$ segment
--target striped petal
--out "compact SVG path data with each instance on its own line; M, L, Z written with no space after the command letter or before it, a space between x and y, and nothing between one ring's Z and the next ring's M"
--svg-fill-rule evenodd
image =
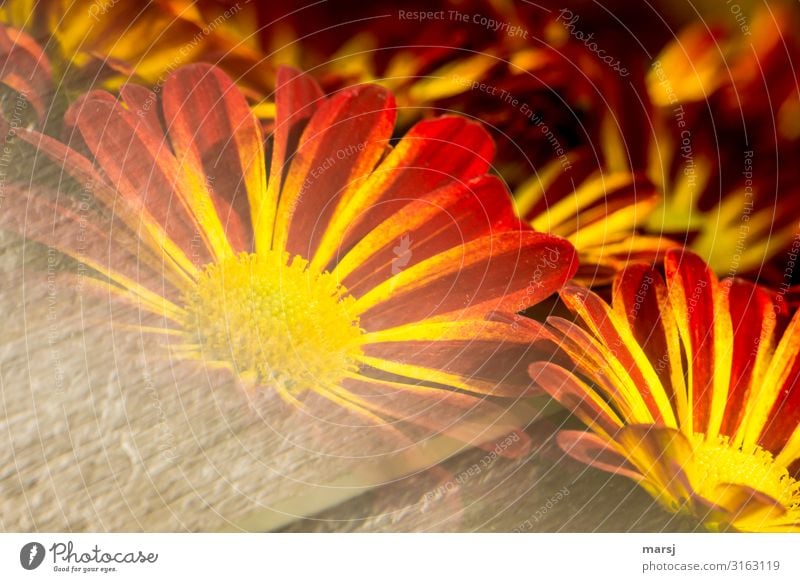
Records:
M112 185L134 211L146 210L170 238L198 265L210 262L213 257L229 256L231 249L218 218L212 218L213 206L208 202L204 202L203 193L193 189L181 181L182 172L164 137L152 133L146 123L133 112L110 100L106 94L89 93L70 107L67 117L78 129L83 139Z
M198 64L183 67L170 76L163 89L163 111L172 147L179 163L184 170L184 177L212 203L214 212L222 221L228 239L235 252L250 251L253 245L250 208L261 208L270 202L262 200L266 191L265 155L260 125L250 111L247 102L229 78L219 70L209 65Z
M385 90L372 84L341 91L322 104L308 122L293 158L281 193L276 224L274 247L305 257L314 257L322 236L328 227L339 201L348 196L349 191L358 187L368 176L385 152L394 127L395 113L393 97Z
M396 328L365 334L363 347L366 363L381 370L419 380L446 384L460 390L497 396L518 397L530 394L531 380L527 373L528 363L542 356L537 350L536 342L548 336L536 322L520 317L517 325L492 320L432 321L404 325Z
M52 71L49 60L39 45L27 33L0 24L0 61L2 65L0 69L0 82L9 87L31 104L40 125L44 122L49 104L49 100L53 95Z
M727 293L723 293L716 277L707 265L696 255L690 252L669 251L664 260L670 300L688 361L688 400L693 403L691 411L694 431L705 433L713 437L719 433L729 388L733 337L727 297Z
M385 280L438 254L494 232L521 228L500 179L490 176L482 176L467 183L453 182L419 198L404 197L382 202L387 218L361 238L355 246L346 252L333 271L351 293L357 296L365 293Z
M346 250L367 236L375 225L397 219L396 215L407 205L438 189L462 187L488 171L494 151L493 143L484 129L478 124L459 117L445 116L438 119L420 122L409 130L369 177L356 188L349 190L339 203L325 234L314 263L319 267L323 267L334 258L337 248ZM497 204L502 197L492 202Z
M493 311L520 311L539 302L559 288L574 274L577 264L573 247L562 239L539 233L520 231L512 231L482 237L434 256L398 273L358 298L356 308L366 329L375 330L444 315L457 319L469 309L479 309L486 313Z

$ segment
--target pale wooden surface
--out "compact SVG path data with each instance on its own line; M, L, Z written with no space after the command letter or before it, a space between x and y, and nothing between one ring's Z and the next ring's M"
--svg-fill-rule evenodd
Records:
M540 445L530 456L516 460L499 459L473 477L469 477L469 467L482 466L483 452L474 450L444 462L442 466L456 483L460 475L467 475L449 494L454 511L448 513L442 504L422 520L419 510L425 507L424 500L441 485L420 479L374 490L306 519L296 521L281 530L292 532L322 532L345 531L355 532L392 531L410 523L420 525L414 529L434 531L534 533L539 532L676 532L705 531L701 524L689 517L667 513L643 491L628 480L588 468L562 455L549 435L553 423L546 421L531 431ZM563 419L553 418L557 425Z

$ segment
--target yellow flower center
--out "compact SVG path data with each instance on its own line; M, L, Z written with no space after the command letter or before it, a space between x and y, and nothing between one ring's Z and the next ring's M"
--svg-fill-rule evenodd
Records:
M330 273L309 269L307 261L298 256L290 260L288 254L272 251L259 254L242 253L224 261L206 266L192 289L184 298L187 315L186 330L207 360L230 363L241 376L291 394L339 383L347 372L357 369L357 357L361 355L359 318L353 315L354 300Z
M773 455L760 447L755 446L749 451L730 444L728 437L720 435L713 439L706 439L705 435L695 435L694 444L694 465L699 483L694 484L698 493L712 500L714 488L721 484L730 483L749 487L768 495L780 503L790 512L800 512L800 483L789 475L787 468L776 464Z

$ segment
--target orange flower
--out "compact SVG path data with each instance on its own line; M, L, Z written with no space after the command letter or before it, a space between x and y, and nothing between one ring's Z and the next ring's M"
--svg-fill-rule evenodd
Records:
M160 99L142 86L125 85L119 100L100 90L86 95L69 108L64 122L73 129L72 148L34 131L21 136L64 169L58 192L43 187L10 195L3 221L27 236L63 251L91 269L84 284L101 288L159 318L163 324L140 328L168 341L175 356L229 369L253 392L273 391L301 408L307 396L321 396L376 423L401 420L477 443L517 427L494 400L526 396L531 385L524 362L531 357L532 328L514 313L550 295L574 274L577 266L573 247L563 239L532 231L519 222L500 180L487 174L494 146L480 125L452 115L416 124L393 148L390 144L396 112L392 95L374 84L351 88L326 98L313 80L286 68L278 73L276 129L265 147L261 127L233 82L217 68L192 64L169 76Z
M593 432L562 431L557 441L566 453L583 462L635 480L670 511L686 511L710 527L751 531L800 531L800 482L796 481L800 462L800 313L784 328L783 309L765 289L738 279L719 281L703 261L690 252L668 251L665 261L666 282L657 271L640 266L629 267L615 279L611 306L585 288L569 287L560 292L563 300L578 317L581 325L557 318L549 320L549 328L574 363L572 371L550 362L533 364L529 370L538 384L583 421Z
M202 0L155 0L144 4L114 0L7 0L0 9L0 21L27 32L47 49L55 68L59 90L68 92L86 88L100 79L107 88L116 88L127 79L134 76L160 88L169 73L184 64L199 61L212 62L235 76L238 82L250 96L262 96L273 89L265 80L274 76L272 65L265 62L256 37L257 25L254 5L246 3L224 3Z

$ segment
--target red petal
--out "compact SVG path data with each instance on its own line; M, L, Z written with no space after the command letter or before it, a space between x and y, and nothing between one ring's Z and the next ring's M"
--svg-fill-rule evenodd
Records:
M676 390L685 393L685 387L682 382L673 387L673 380L682 378L683 372L678 331L668 304L666 283L658 272L644 265L635 265L627 268L615 278L613 290L613 305L616 312L625 317L637 342L642 348L657 374L673 405L677 410ZM681 398L686 400L682 393Z
M325 101L324 94L313 78L289 67L280 67L277 72L275 97L276 105L270 175L270 189L277 193L281 191L284 177L292 154L296 149L302 131L305 127L306 122Z
M342 91L321 105L306 126L288 172L281 195L276 222L275 242L276 248L284 248L291 254L312 258L340 200L370 174L383 154L392 134L396 114L393 97L383 88L373 85L365 85Z
M51 247L119 283L116 274L148 287L174 302L180 298L180 282L173 278L171 286L164 276L172 273L163 269L163 259L155 256L142 244L140 239L120 222L117 216L111 217L95 209L87 200L75 199L42 190L28 191L11 184L5 190L4 209L0 216L0 226L25 237Z
M715 343L728 341L732 338L716 337L715 324L722 324L715 315L715 304L719 294L717 278L706 264L696 255L688 251L669 250L665 258L665 271L669 289L670 299L683 341L690 370L688 387L693 414L693 428L695 432L714 433L717 429L710 425L712 420L712 401L716 398L725 398L726 394L715 394L715 374L728 374L730 364L716 361ZM727 313L720 313L718 317L729 317Z
M335 271L342 279L344 286L357 297L383 281L439 253L491 233L521 226L515 216L510 200L500 179L486 175L466 183L451 183L429 194L418 198L413 195L382 203L387 218L384 222L363 236L336 267Z
M725 412L721 429L722 434L733 436L736 432L746 409L745 405L753 387L752 382L756 364L763 366L767 363L762 359L767 355L765 351L773 348L776 319L770 294L762 288L741 280L731 280L729 290L729 302L734 334L731 380ZM756 362L759 355L763 361Z
M434 371L455 375L460 381L456 388L483 394L516 398L528 395L533 384L527 372L529 363L543 357L535 342L550 337L538 323L520 316L518 322L510 324L497 321L424 322L402 328L404 341L392 341L392 330L365 337L364 354L371 358L377 358L393 364L392 371L418 380L445 383L443 379L433 377ZM383 334L382 341L374 341Z
M127 84L120 88L120 93L129 110L134 111L145 122L148 127L149 131L156 135L164 135L164 128L158 115L158 102L156 94L145 87L135 84Z
M632 342L630 337L623 336L619 330L627 326L627 321L615 323L613 310L597 295L584 287L566 286L560 293L562 299L572 311L578 314L611 357L618 361L630 379L619 378L628 385L635 387L655 422L675 424L674 414L668 403L668 398L659 382L651 381L652 377L648 375L650 363L643 361L642 355L638 352L638 343ZM642 417L641 421L648 420ZM592 376L591 371L586 371ZM617 325L621 326L618 330Z
M319 259L321 267L333 258L334 248L347 249L364 238L377 225L389 220L407 205L440 188L464 184L488 171L494 151L493 142L482 126L461 117L447 116L433 120L420 122L411 129L375 170L368 180L347 199L343 201L331 224L327 242L323 251L327 253ZM508 216L508 226L516 228L516 217ZM477 218L481 219L485 212L481 210ZM504 190L502 196L509 197Z
M474 319L480 318L493 311L517 312L537 303L561 287L574 274L577 264L574 248L566 241L546 234L527 231L512 231L480 238L425 260L385 281L359 298L356 306L361 312L361 324L368 330L377 330L447 314L452 319L460 319L468 313Z
M774 404L770 411L759 440L760 445L776 454L784 448L800 425L800 312L796 312L793 317L778 346L774 355L768 378L769 382L779 387ZM796 459L786 459L791 462Z
M231 80L220 70L204 63L179 68L166 82L163 93L163 110L171 142L179 162L188 164L192 170L207 186L234 250L239 252L252 250L253 236L250 214L250 200L260 200L266 189L265 156L260 125L250 111L247 102Z
M32 105L40 123L44 121L49 104L49 100L53 97L52 71L49 61L41 48L30 36L23 32L0 24L0 62L2 66L0 70L0 81L13 89Z
M183 185L178 182L180 175L178 164L171 152L165 138L154 135L146 124L133 112L126 110L106 97L102 98L89 94L72 105L66 116L75 122L84 140L111 183L129 204L132 210L146 209L171 239L177 243L196 265L211 262L211 255L203 245L197 245L196 241L201 240L194 218L184 205L184 194L178 191Z

